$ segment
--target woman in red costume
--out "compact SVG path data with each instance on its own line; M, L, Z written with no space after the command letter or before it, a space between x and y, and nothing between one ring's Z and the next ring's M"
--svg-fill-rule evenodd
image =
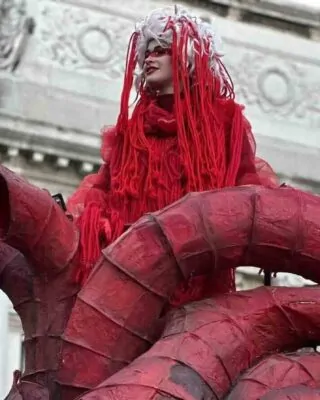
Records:
M271 170L260 160L258 171L253 138L250 125L243 114L243 107L236 103L233 85L217 47L217 39L212 26L191 15L185 9L168 7L154 11L137 26L130 39L119 115L116 126L103 132L102 155L104 163L98 173L87 177L69 201L68 207L71 213L77 217L81 233L81 267L78 277L80 281L85 280L98 257L102 248L120 236L126 228L146 213L161 209L189 193L245 184L277 185ZM179 304L191 299L197 299L219 290L225 292L234 290L233 270L220 273L219 286L205 288L199 279L194 278L176 293L173 304ZM136 102L131 116L129 116L129 100L132 87L136 89Z

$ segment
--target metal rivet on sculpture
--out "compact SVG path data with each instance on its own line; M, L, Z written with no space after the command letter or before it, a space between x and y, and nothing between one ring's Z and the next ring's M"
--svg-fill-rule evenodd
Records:
M253 148L250 144L251 131L240 106L235 103L232 85L214 45L211 28L179 8L154 12L137 27L130 43L120 116L114 129L105 133L102 149L104 163L98 173L88 177L69 202L70 219L48 193L37 188L0 165L0 238L0 259L1 287L9 296L22 321L25 337L26 366L22 377L17 373L8 400L36 400L107 399L113 400L174 399L186 400L211 399L315 399L319 397L320 370L316 353L295 353L300 347L317 345L320 337L319 288L260 288L252 291L234 292L233 272L239 265L254 265L270 272L291 272L320 283L320 197L290 188L277 186L258 169ZM174 88L169 109L168 102L161 108L161 88L153 86L147 78L168 56L172 62ZM137 72L138 101L130 119L127 112L129 95L133 82L133 71ZM151 39L158 41L158 47L149 47ZM146 60L160 58L151 65Z

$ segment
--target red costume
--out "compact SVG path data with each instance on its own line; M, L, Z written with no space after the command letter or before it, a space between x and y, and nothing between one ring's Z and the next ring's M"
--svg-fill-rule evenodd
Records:
M161 209L178 200L188 193L246 184L264 185L273 187L277 185L277 179L269 166L264 161L255 159L255 147L250 125L243 115L243 107L236 103L232 82L215 47L215 37L211 27L179 10L174 14L159 10L150 15L133 34L129 46L119 117L115 127L104 132L101 152L104 163L98 174L87 177L78 190L70 199L68 205L70 211L77 216L81 234L81 268L78 275L79 281L84 281L98 258L102 248L109 244L121 235L127 227L136 221L144 214ZM130 117L128 112L130 92L138 65L143 71L147 41L158 36L163 46L169 46L174 94L158 95L147 86L143 75L137 84L138 100ZM185 283L177 292L171 302L175 305L205 297L213 293L235 291L234 273L230 270L222 272L208 283L192 280Z
M205 170L205 163L199 161L208 156L212 164L217 152L212 148L212 156L206 154L209 146L205 138L196 149L191 139L186 152L197 156L200 170L191 185L189 174L193 176L193 168L185 170L178 137L176 116L174 112L174 99L172 95L166 95L152 99L145 97L134 111L144 113L143 127L139 127L144 143L145 149L134 149L131 138L128 146L126 134L136 136L128 130L121 134L116 134L116 129L105 131L103 136L102 155L104 163L98 174L87 177L68 203L69 211L76 216L81 213L79 224L81 229L83 266L88 268L86 272L81 270L83 280L97 260L102 249L123 233L126 228L146 213L156 211L176 201L191 191L202 191L229 186L251 184L276 186L277 180L268 165L261 160L256 160L250 124L243 116L241 107L229 99L217 99L212 106L216 109L217 123L222 137L219 150L226 157L220 157L220 165L216 166L217 176ZM234 273L230 270L214 274L211 281L203 282L192 279L181 286L170 301L175 305L209 296L213 293L223 293L235 290ZM216 128L212 127L212 132L207 132L209 137L217 135Z

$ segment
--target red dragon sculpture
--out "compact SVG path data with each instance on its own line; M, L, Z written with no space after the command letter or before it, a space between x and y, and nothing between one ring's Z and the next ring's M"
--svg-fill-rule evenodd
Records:
M214 271L236 268L240 265L254 265L270 272L291 272L320 283L320 197L287 187L270 189L259 186L247 186L191 194L162 210L143 217L105 250L82 289L73 278L78 262L78 234L73 224L47 193L29 184L1 166L0 170L1 236L6 241L1 244L1 288L7 293L22 321L25 336L26 366L22 377L17 376L8 400L69 400L77 398L84 400L178 399L182 400L215 399L317 399L320 395L320 360L316 353L294 353L298 348L318 345L320 337L320 288L263 288L218 296L168 311L168 301L178 284L192 276L203 276L209 284ZM30 266L18 251L28 258Z

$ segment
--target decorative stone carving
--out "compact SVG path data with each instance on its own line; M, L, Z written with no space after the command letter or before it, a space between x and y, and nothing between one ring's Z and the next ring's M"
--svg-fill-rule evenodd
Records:
M282 59L278 55L258 50L235 52L235 43L231 43L233 44L228 46L228 54L232 55L228 61L228 67L235 84L237 94L242 102L249 106L257 106L262 111L267 114L272 114L273 118L283 119L288 117L293 121L302 124L307 123L311 128L316 129L320 127L320 76L317 82L309 80L308 74L315 66L301 63L297 60L283 57ZM318 74L309 74L313 76Z
M231 63L230 68L235 81L236 87L238 94L242 96L247 104L251 104L258 103L265 113L274 112L283 115L291 114L297 92L293 84L296 79L298 74L295 67L292 65L271 57L266 57L266 55L257 53L245 53L239 62Z
M295 94L293 85L291 79L288 75L283 69L275 67L270 67L263 70L258 77L258 87L262 96L267 104L277 107L284 107L290 103L293 99Z
M79 7L48 1L42 1L40 4L41 15L38 35L39 39L40 55L43 61L48 62L65 69L74 70L80 73L88 73L102 76L108 79L116 79L122 77L124 71L125 53L128 39L132 31L134 25L134 21L118 16Z
M0 3L0 69L5 69L14 70L19 63L27 42L28 36L33 32L34 26L34 22L32 18L27 17L25 0L1 0Z
M83 30L78 36L77 41L78 47L82 55L92 63L99 63L106 64L112 56L111 47L112 40L108 32L98 26L94 27L90 27Z

